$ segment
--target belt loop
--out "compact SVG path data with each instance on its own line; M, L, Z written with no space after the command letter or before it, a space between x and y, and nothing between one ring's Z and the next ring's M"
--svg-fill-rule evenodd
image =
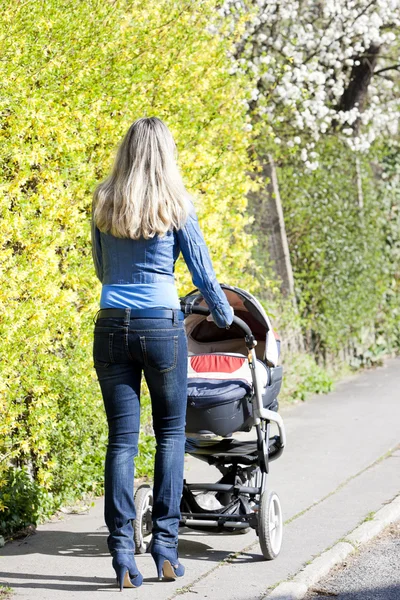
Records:
M130 322L130 315L131 309L129 308L125 308L124 325L126 327L128 327Z
M178 326L178 311L175 309L173 309L173 326Z
M101 309L99 309L96 313L93 318L93 323L95 324L97 319L97 315L98 315Z

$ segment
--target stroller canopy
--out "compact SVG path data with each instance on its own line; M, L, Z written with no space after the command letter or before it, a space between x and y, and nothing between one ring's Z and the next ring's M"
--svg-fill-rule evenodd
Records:
M270 366L278 365L280 341L274 332L269 318L258 300L248 292L237 287L221 284L221 287L234 311L236 316L243 320L250 328L257 342L256 351L257 358L263 361ZM204 315L189 314L185 319L186 334L187 334L189 355L220 353L237 353L247 356L247 351L244 340L244 334L240 327L234 324L228 329L217 327L214 322L208 321ZM181 299L182 308L186 305L208 307L200 291L196 289Z

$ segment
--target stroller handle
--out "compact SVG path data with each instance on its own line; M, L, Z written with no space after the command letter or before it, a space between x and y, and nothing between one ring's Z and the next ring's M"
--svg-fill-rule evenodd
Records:
M243 333L245 338L246 346L250 349L255 348L256 342L252 332L250 328L245 321L234 315L232 323L236 325L241 329ZM209 309L205 307L197 306L192 306L182 303L181 304L182 309L185 314L197 314L207 316L211 314Z

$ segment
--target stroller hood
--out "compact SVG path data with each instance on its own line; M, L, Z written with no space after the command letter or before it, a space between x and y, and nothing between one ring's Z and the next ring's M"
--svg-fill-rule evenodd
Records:
M221 284L221 287L234 311L236 316L243 320L250 328L257 342L256 351L257 358L261 359L270 366L276 366L279 360L280 342L278 337L274 332L269 318L258 300L248 292L237 287ZM204 315L189 314L189 310L185 320L189 355L219 352L224 353L238 353L247 355L243 331L234 324L228 329L218 328L213 321L208 321ZM185 312L185 307L196 306L208 307L200 291L196 289L180 299L182 308Z

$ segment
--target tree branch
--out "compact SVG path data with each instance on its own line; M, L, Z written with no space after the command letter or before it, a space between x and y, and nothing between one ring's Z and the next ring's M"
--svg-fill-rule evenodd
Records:
M386 67L374 72L373 74L376 75L378 75L389 70L399 70L400 68L400 64L395 64L397 65L392 65L388 67Z

